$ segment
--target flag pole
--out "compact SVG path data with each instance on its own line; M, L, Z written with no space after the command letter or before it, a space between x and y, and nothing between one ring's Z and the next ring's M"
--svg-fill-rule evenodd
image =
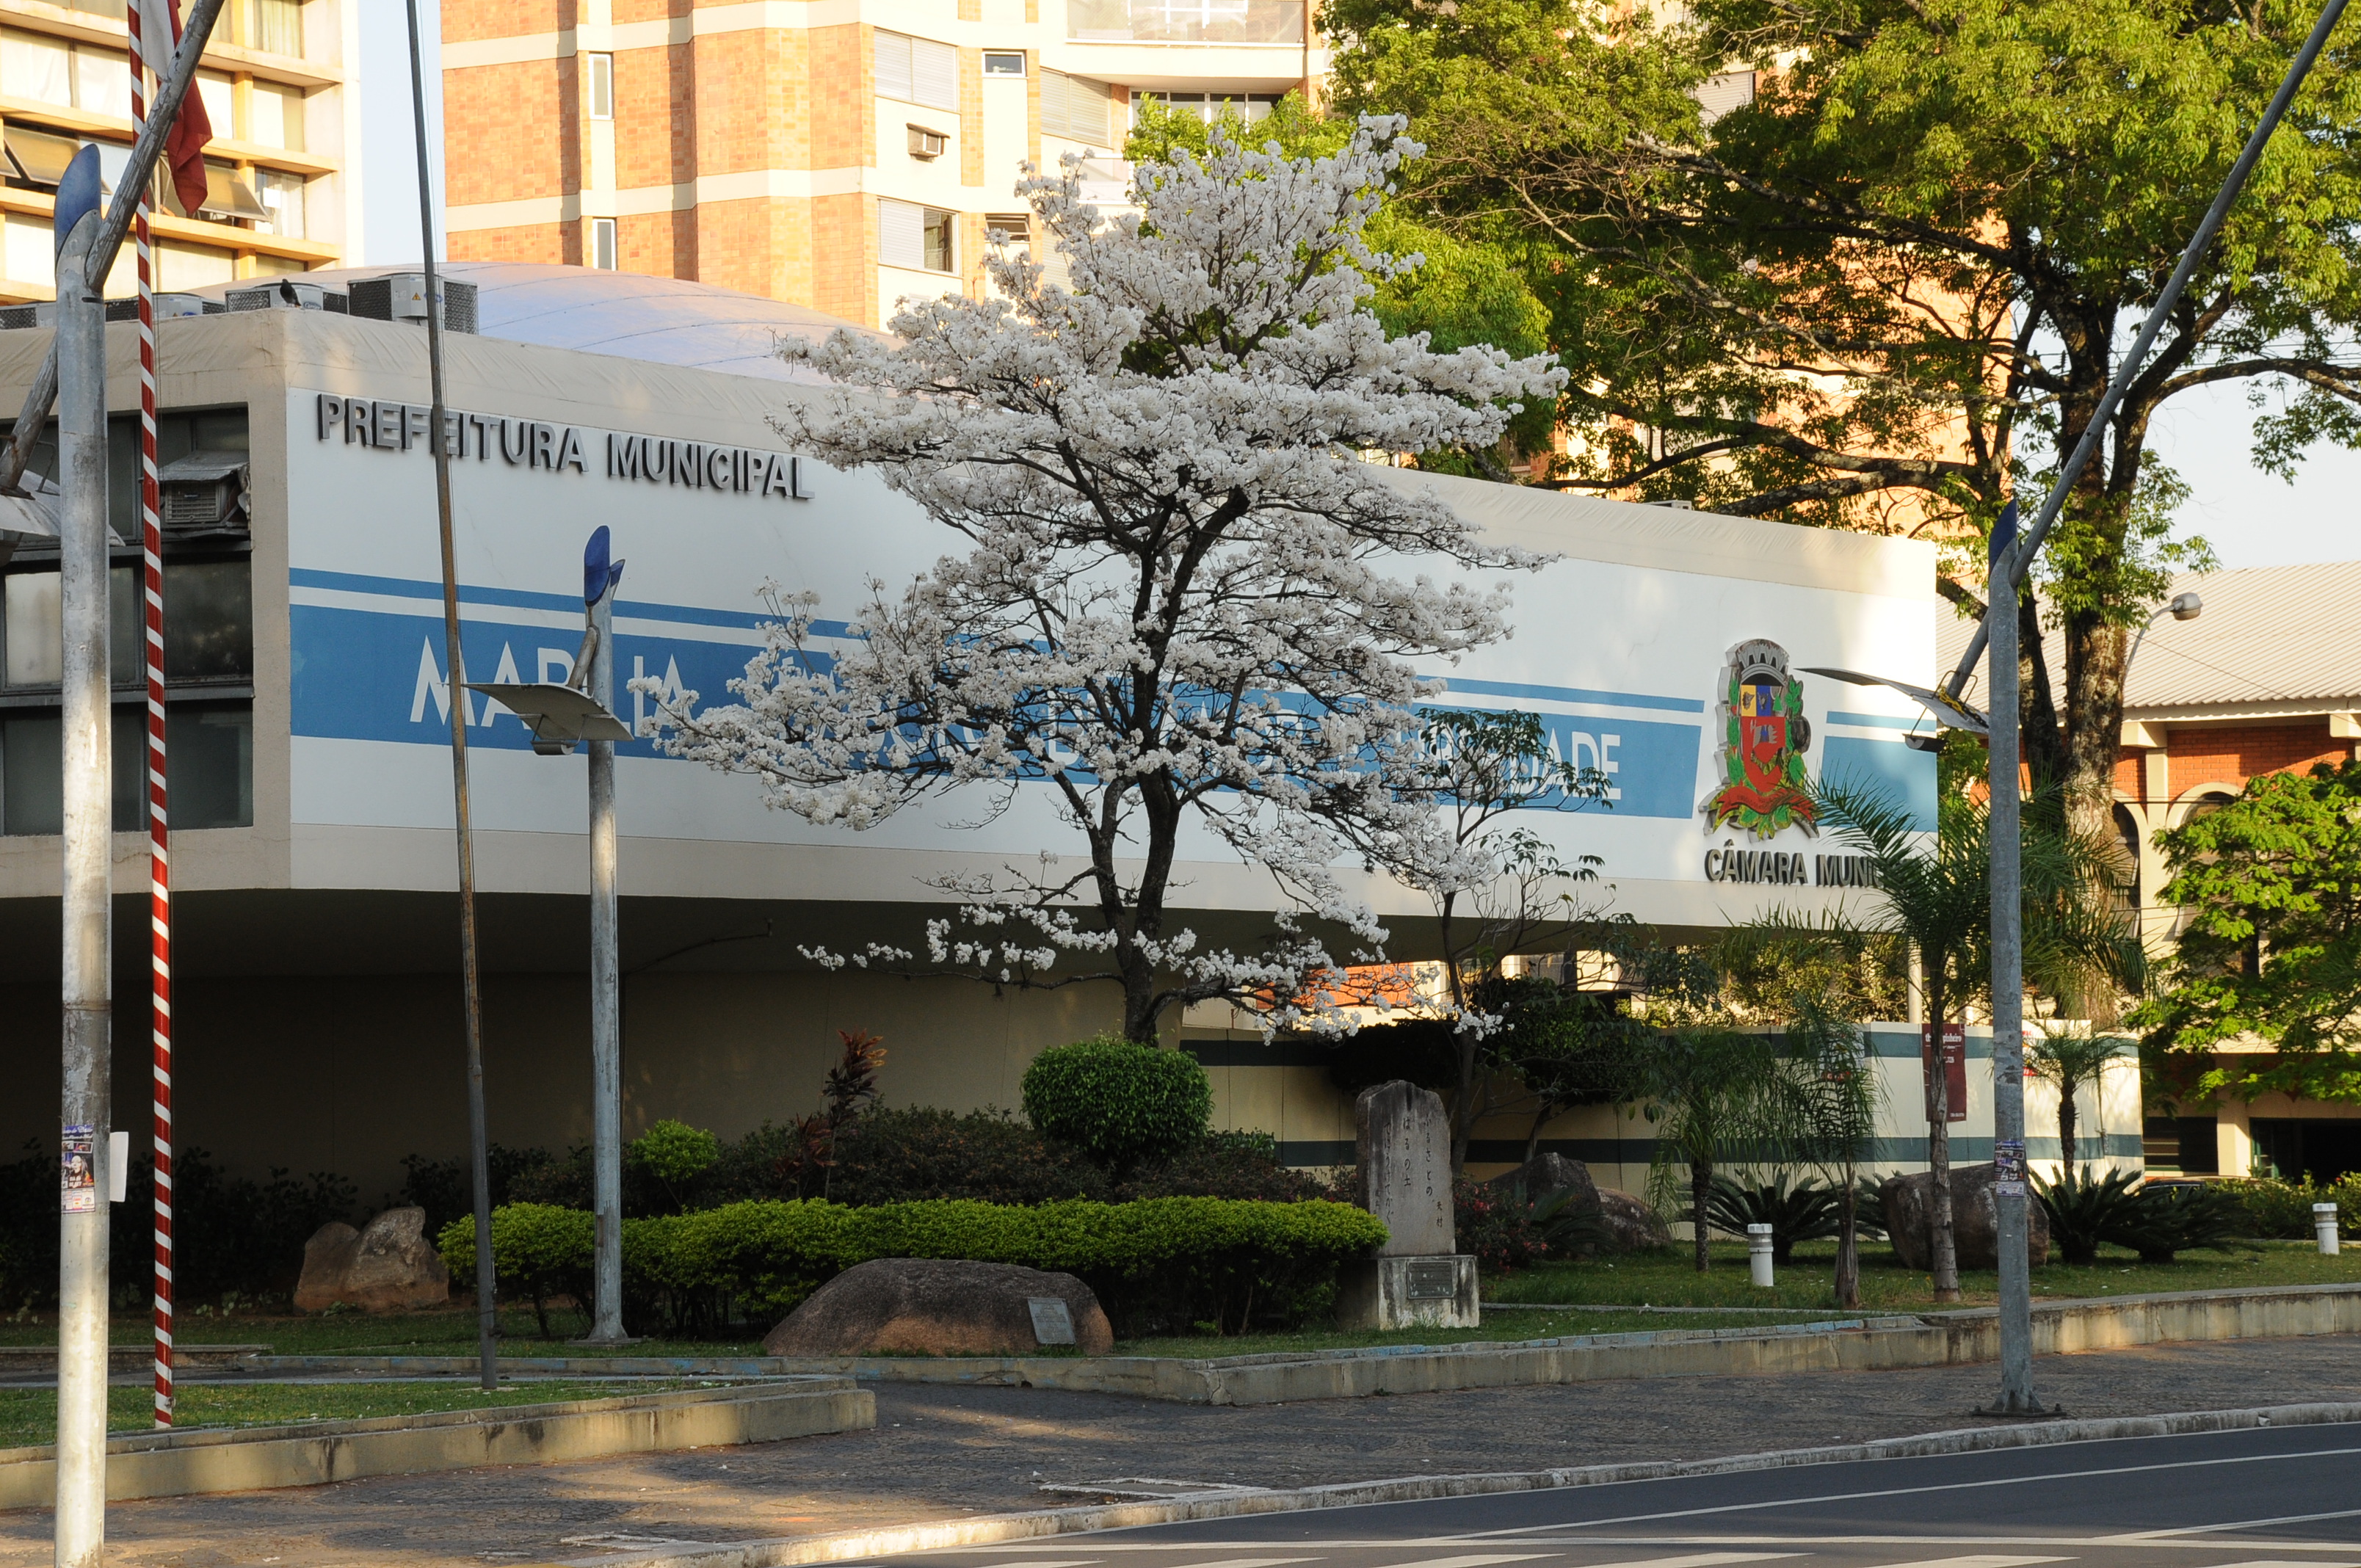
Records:
M153 179L141 182L131 229L136 257L140 401L140 474L138 490L143 556L143 616L147 708L147 780L150 872L150 980L152 1061L154 1425L166 1429L173 1424L174 1261L170 977L171 912L167 801L166 714L164 694L163 597L157 438L157 380L150 225ZM126 6L134 138L145 137L147 106L141 3Z

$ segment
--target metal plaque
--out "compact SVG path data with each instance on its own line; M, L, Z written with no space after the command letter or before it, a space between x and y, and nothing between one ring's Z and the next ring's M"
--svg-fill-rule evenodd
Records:
M1038 1345L1074 1345L1077 1342L1071 1311L1067 1302L1060 1299L1030 1298L1027 1302Z
M1411 1262L1407 1268L1406 1294L1409 1299L1449 1299L1456 1296L1457 1266L1452 1261Z

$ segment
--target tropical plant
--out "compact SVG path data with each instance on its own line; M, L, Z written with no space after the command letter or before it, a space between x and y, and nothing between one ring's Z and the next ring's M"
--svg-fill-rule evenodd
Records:
M1746 1185L1722 1174L1713 1177L1708 1210L1713 1226L1729 1234L1745 1235L1751 1224L1770 1224L1774 1263L1790 1264L1797 1243L1839 1236L1843 1227L1843 1192L1813 1176L1795 1180L1784 1171L1770 1181Z
M2237 799L2158 836L2173 872L2160 897L2189 911L2166 989L2136 1014L2151 1043L2181 1051L2205 1051L2227 1039L2252 1034L2273 1043L2275 1054L2216 1057L2192 1087L2202 1095L2227 1093L2248 1099L2275 1089L2306 1099L2361 1102L2361 761L2316 764L2307 774L2265 773L2252 778Z
M824 1079L822 1110L796 1123L789 1147L777 1157L776 1172L781 1183L798 1195L829 1196L840 1143L881 1094L876 1080L887 1055L882 1038L864 1030L839 1031L843 1053Z
M1861 1212L1859 1167L1874 1146L1880 1097L1875 1076L1864 1056L1864 1039L1859 1028L1811 995L1797 995L1791 1003L1792 1019L1785 1031L1783 1069L1784 1139L1793 1157L1818 1167L1827 1176L1835 1207L1834 1234L1839 1243L1831 1287L1838 1305L1850 1310L1860 1305L1859 1240L1866 1228Z
M2235 1192L2213 1183L2145 1183L2133 1202L2114 1212L2104 1239L2136 1250L2143 1263L2171 1263L2181 1250L2251 1247L2252 1218Z
M1313 982L1341 965L1301 920L1313 917L1374 953L1384 933L1344 868L1367 862L1421 879L1491 876L1436 829L1421 679L1425 669L1507 634L1505 586L1461 569L1538 567L1543 558L1483 539L1433 491L1397 484L1366 455L1494 444L1527 399L1554 400L1562 374L1546 359L1390 337L1367 305L1376 284L1415 265L1370 249L1363 229L1407 156L1398 120L1369 118L1332 156L1292 159L1214 137L1208 151L1137 166L1134 213L1110 221L1083 195L1081 160L1019 183L1038 232L1060 247L1071 289L1013 249L987 260L988 290L904 303L886 339L848 332L784 351L845 389L780 408L781 432L799 448L841 469L869 469L924 511L959 550L826 614L809 591L785 593L728 707L647 686L668 751L760 778L768 803L818 823L865 829L920 798L950 795L990 811L1037 796L1080 839L1077 857L932 883L958 915L928 924L925 948L806 949L814 962L968 977L1002 987L1109 983L1120 992L1123 1036L1149 1043L1170 1011L1222 998L1279 1026L1343 1024ZM1205 945L1169 908L1183 839L1197 832L1271 874L1280 911L1240 948Z
M2026 1048L2026 1071L2056 1084L2059 1096L2058 1123L2063 1169L2073 1170L2077 1162L2078 1092L2085 1085L2100 1085L2107 1063L2136 1046L2136 1042L2117 1036L2089 1034L2045 1024L2038 1039L2030 1042Z
M1188 1054L1107 1036L1043 1050L1020 1080L1026 1114L1047 1137L1071 1145L1111 1172L1121 1176L1144 1159L1171 1154L1205 1136L1212 1111L1212 1086L1202 1066Z
M2069 1171L2054 1183L2030 1173L2031 1183L2048 1217L2051 1240L2064 1262L2083 1266L2095 1262L2099 1245L2113 1238L2136 1199L2136 1189L2141 1178L2136 1170L2120 1168L2100 1177L2089 1171Z
M1732 951L1850 949L1868 938L1915 946L1922 959L1926 1016L1939 1023L1953 1020L1969 1003L1990 992L1991 921L1989 821L1982 804L1961 791L1938 791L1936 829L1930 841L1914 810L1884 793L1826 780L1812 792L1823 832L1872 862L1877 897L1813 917L1779 908L1732 932L1727 944ZM2036 794L2025 814L2021 840L2024 972L2029 984L2052 994L2084 994L2103 981L2136 988L2144 961L2136 929L2112 894L2117 845L2063 826L2054 794ZM1949 1177L1949 1111L1944 1073L1928 1074L1933 1294L1941 1301L1960 1299Z
M1550 1257L1571 1259L1590 1256L1615 1247L1615 1233L1605 1218L1594 1190L1569 1186L1531 1199L1530 1222L1540 1230Z

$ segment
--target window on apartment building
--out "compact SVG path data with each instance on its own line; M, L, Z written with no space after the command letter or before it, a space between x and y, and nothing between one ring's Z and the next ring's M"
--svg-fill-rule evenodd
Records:
M304 95L302 89L258 82L251 83L248 123L243 129L243 139L264 146L299 151L304 148Z
M985 51L983 57L983 73L987 76L1023 77L1027 74L1027 57L1022 51Z
M1109 126L1112 89L1105 83L1045 70L1040 75L1041 129L1044 135L1060 137L1094 146L1111 148Z
M874 33L875 90L880 95L951 111L958 110L956 50L950 44L881 30Z
M302 0L252 0L250 39L253 48L279 54L300 57L304 54Z
M1143 103L1153 101L1195 116L1209 125L1222 118L1225 112L1251 124L1268 116L1279 100L1279 94L1178 92L1174 93L1134 92L1131 101L1131 121L1137 126Z
M1709 124L1734 109L1752 104L1756 95L1756 76L1752 71L1726 71L1708 78L1692 91L1700 106L1704 123Z
M305 237L305 181L302 175L259 170L256 175L258 199L271 215L266 225L269 233L283 238L300 239Z
M617 269L617 221L612 218L592 218L590 222L590 266L599 269Z
M611 53L598 52L588 55L588 75L589 117L594 120L611 120L613 116L613 58Z
M883 199L878 202L878 227L881 261L886 266L945 272L955 270L955 248L953 234L956 214L912 203Z

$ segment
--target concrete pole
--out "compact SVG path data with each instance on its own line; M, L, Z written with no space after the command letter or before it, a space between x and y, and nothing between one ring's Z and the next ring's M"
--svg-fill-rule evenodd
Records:
M111 856L113 824L109 648L109 543L104 305L86 272L89 252L103 225L95 210L73 217L74 186L86 183L90 207L96 200L96 151L85 146L60 186L58 217L71 225L58 247L56 269L62 625L62 921L63 1084L55 1561L59 1568L100 1568L104 1559L108 1367L109 1172L104 1168L111 1138Z
M629 1343L620 1316L620 1167L621 1163L617 847L613 741L588 740L591 940L591 1007L594 1093L595 1321L587 1343L598 1345ZM612 712L611 613L615 587L611 577L588 610L593 637L587 692L603 707Z
M1991 579L1989 662L1989 815L1993 1044L1995 1119L1996 1206L2002 1372L2001 1413L2032 1413L2038 1409L2032 1387L2027 1200L2024 1171L2024 1098L2018 618L2012 574L2015 554L2011 540L1995 555ZM2015 535L2014 505L2004 519L2004 534ZM2007 1179L2013 1156L2015 1179Z

